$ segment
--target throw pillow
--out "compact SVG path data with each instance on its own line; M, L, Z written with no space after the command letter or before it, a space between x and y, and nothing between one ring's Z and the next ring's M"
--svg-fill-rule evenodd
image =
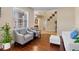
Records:
M24 34L26 34L26 30L25 29L21 29L23 30L20 30L20 34L26 35Z
M78 37L78 32L77 31L73 31L72 33L71 31L71 37L72 39L76 39L77 35Z

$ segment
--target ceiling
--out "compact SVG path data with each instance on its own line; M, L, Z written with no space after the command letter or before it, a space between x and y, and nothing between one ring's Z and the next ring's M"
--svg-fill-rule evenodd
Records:
M35 10L52 10L57 9L57 7L31 7Z
M35 17L38 16L38 17L42 17L46 14L47 15L48 14L55 13L53 12L57 10L57 7L32 7L35 11L34 10Z

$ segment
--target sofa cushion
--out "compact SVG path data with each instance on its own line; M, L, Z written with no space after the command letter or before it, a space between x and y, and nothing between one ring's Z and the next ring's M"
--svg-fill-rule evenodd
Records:
M76 31L72 31L71 34L70 34L72 39L76 39L77 35L78 37L78 32Z
M19 29L19 33L24 35L28 32L24 29L20 30Z

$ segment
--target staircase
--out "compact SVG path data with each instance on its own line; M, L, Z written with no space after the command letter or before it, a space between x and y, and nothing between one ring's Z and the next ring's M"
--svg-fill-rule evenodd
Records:
M56 10L53 14L52 13L50 17L49 15L49 18L47 20L49 21L54 17L56 16L57 12ZM54 21L55 25L55 32L57 32L57 20Z
M56 16L57 12L56 10L53 14L52 13L50 17L49 15L48 21L49 21L54 17Z

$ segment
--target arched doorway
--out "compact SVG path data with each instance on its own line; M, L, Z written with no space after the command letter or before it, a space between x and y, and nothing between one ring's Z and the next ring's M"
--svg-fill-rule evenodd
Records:
M35 11L35 14L37 12L37 14L34 15L36 16L35 19L36 20L35 23L37 22L37 25L39 29L40 29L42 33L47 34L57 33L57 11L53 11L52 9L52 11L48 10L48 11Z

